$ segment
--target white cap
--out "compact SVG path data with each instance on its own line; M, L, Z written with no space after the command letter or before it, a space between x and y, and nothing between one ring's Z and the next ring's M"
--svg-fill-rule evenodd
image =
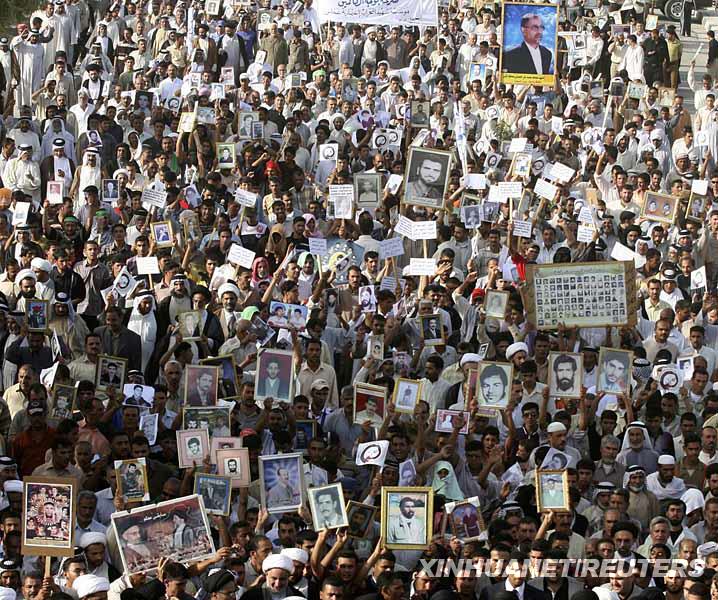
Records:
M460 363L461 367L468 363L476 363L480 362L480 358L478 354L474 353L467 353L462 356Z
M658 464L661 465L670 465L672 466L676 464L675 458L673 456L666 454L664 454L659 456L658 460Z
M23 279L30 278L37 282L37 277L35 273L30 269L22 269L17 275L15 280L18 282L22 281Z
M5 493L23 493L23 482L20 480L7 480L3 485L3 489Z
M528 355L528 347L526 343L522 342L515 342L507 347L505 355L506 355L506 358L510 360L515 354L522 351Z
M109 591L110 586L109 582L106 578L97 576L92 574L86 574L79 577L74 581L72 587L77 592L79 599L95 593Z
M681 497L681 500L686 504L686 515L698 509L703 509L705 505L705 499L702 492L695 488L688 488Z
M699 558L704 558L714 553L718 552L718 543L714 542L707 542L697 547L697 553Z
M282 569L290 573L294 570L292 559L285 555L279 554L272 554L265 558L262 564L262 571L265 573L273 569Z
M555 422L550 423L548 427L547 428L547 433L555 433L566 432L567 430L564 424L560 422L555 421Z
M97 532L86 532L81 536L79 541L79 545L84 549L93 544L100 544L107 545L107 539L104 533Z
M0 586L0 600L16 600L17 595L15 591L11 588Z
M308 553L304 550L299 548L286 548L281 551L280 555L288 556L292 561L299 562L303 564L307 564L309 557Z
M43 271L48 272L48 273L52 271L52 267L49 261L40 257L32 258L31 264L31 268Z
M223 283L218 289L217 296L221 301L223 294L228 292L234 294L238 298L240 297L240 293L239 288L235 285L231 283Z

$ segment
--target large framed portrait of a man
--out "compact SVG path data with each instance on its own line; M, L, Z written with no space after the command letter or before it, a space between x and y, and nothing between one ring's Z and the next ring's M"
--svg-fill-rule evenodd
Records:
M260 400L268 398L278 401L289 403L293 396L293 352L273 349L262 349L258 355L255 379L255 399Z
M303 462L301 453L291 453L287 454L264 456L259 456L259 466L261 505L271 513L294 512L304 503Z
M513 376L513 369L511 364L492 362L486 362L479 363L476 393L479 406L484 408L503 409L507 407L510 399L511 384Z
M422 550L428 547L432 538L433 524L433 490L429 487L383 487L381 501L381 535L388 550Z
M327 529L335 529L348 526L348 520L341 482L314 488L308 488L307 493L315 531L319 531Z
M538 512L546 512L550 510L561 511L565 511L570 510L569 493L568 475L566 470L558 471L554 470L548 471L537 470L535 475L536 501Z
M503 26L503 41L500 54L500 63L501 83L508 84L538 85L541 86L555 84L558 37L557 28L559 4L510 3L506 2L503 6L502 22Z
M451 152L422 148L412 147L409 154L406 181L404 188L404 200L406 204L422 206L439 209L443 206L444 198L448 184L452 160Z
M555 352L549 354L548 376L549 380L549 394L551 397L570 398L579 398L581 394L581 390L583 371L583 355L579 353Z
M219 368L211 365L186 365L185 370L184 405L191 407L205 407L217 405L219 374Z
M625 393L629 389L633 359L633 352L611 348L601 347L599 354L598 374L596 391L617 394Z

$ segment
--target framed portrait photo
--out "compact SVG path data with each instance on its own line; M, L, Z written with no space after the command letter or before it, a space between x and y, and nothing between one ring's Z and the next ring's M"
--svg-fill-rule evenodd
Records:
M293 368L293 351L285 350L279 350L263 348L258 352L255 380L255 400L262 400L268 398L289 404L293 398L294 377Z
M234 449L242 447L242 437L212 437L210 443L210 457L213 465L217 465L217 451L223 449Z
M288 453L290 454L259 456L259 466L261 505L271 513L293 512L303 504L304 500L303 462L301 453Z
M511 384L513 377L513 366L509 364L488 361L479 363L478 368L478 372L476 394L479 406L484 408L503 409L507 407L509 402L510 396Z
M428 128L431 114L431 105L430 101L412 100L411 103L410 126L414 128Z
M642 216L649 220L672 224L675 220L676 214L679 204L679 198L666 194L660 194L652 192L647 192L642 211Z
M377 207L382 197L382 176L378 173L364 173L355 175L354 180L354 196L358 209L373 209Z
M405 378L397 378L393 392L392 403L394 404L396 412L409 414L413 414L416 404L420 398L421 386L421 381Z
M231 143L227 144L219 143L217 145L217 149L218 169L233 169L235 166L235 146Z
M28 331L43 332L43 333L47 331L49 319L49 302L46 300L28 299L25 304L26 305L25 316L25 321Z
M691 193L686 208L685 219L698 223L702 223L705 217L704 216L706 212L706 207L708 199L706 196L702 196Z
M581 389L583 381L583 355L579 353L557 352L550 352L549 357L548 372L549 394L551 397L570 398L579 398L581 395Z
M179 468L191 468L201 465L210 452L209 435L207 429L187 429L183 430L178 430L176 434L179 464Z
M153 100L154 96L152 92L141 90L135 91L135 108L143 111L148 112L152 110Z
M191 134L194 130L196 124L197 118L197 113L193 111L191 112L184 112L180 113L180 118L178 128L178 132L183 133L187 133Z
M48 181L47 184L46 195L47 199L50 204L62 204L63 200L63 181Z
M184 562L205 559L215 554L215 549L204 504L199 495L191 495L126 511L113 513L111 518L117 541L124 573L131 574L144 572L150 574L156 573L159 561L163 556L175 562Z
M296 429L295 438L295 449L306 453L309 447L309 443L317 436L317 422L313 420L296 420L295 423Z
M49 420L57 422L71 417L75 409L76 393L76 388L73 386L58 384L53 384L51 391L52 402L48 412Z
M151 228L152 236L155 242L155 247L162 248L172 247L173 243L173 237L171 225L169 221L160 221L151 223Z
M658 87L658 103L663 107L669 107L669 108L673 106L676 94L675 90L669 87Z
M558 22L559 6L555 4L543 4L504 2L502 6L502 45L499 57L499 68L501 75L501 83L507 84L538 85L553 85L556 72L556 63L558 55ZM529 48L533 50L540 62L540 69Z
M330 530L348 526L348 519L344 500L343 489L341 483L335 483L319 487L311 487L307 489L308 499L315 531Z
M424 346L429 346L444 345L446 342L440 314L436 314L419 316L421 336L424 341Z
M104 201L111 202L117 201L119 198L119 185L118 180L114 179L103 179L102 184L102 198Z
M181 333L183 341L195 341L199 340L201 336L200 325L202 321L202 315L200 311L185 311L176 316L179 327L179 332Z
M119 492L127 502L140 502L150 500L149 484L148 483L146 458L142 458L113 461L117 477L117 485Z
M184 407L182 411L183 417L183 427L186 429L207 429L210 437L216 436L221 437L228 437L231 435L230 424L230 417L231 408L227 406L216 407Z
M205 407L217 405L219 377L219 367L208 365L195 365L189 364L185 366L184 377L184 406L189 407Z
M232 486L230 477L219 475L204 473L196 473L194 483L194 493L202 498L206 512L211 515L229 516L231 505L231 494Z
M228 398L237 395L239 388L237 377L236 362L233 355L229 354L220 356L203 359L200 360L200 365L215 366L219 371L219 380L218 397Z
M472 497L462 501L446 503L444 507L446 518L444 522L444 533L448 529L453 536L465 542L476 540L486 528L482 514L480 501L478 497Z
M250 486L251 478L249 456L247 448L235 448L233 449L218 449L216 454L217 458L217 468L220 475L226 476L231 478L233 488L244 487Z
M435 427L435 432L448 433L453 433L454 424L463 414L464 422L462 427L459 431L460 434L469 434L470 417L470 413L471 412L441 409L437 409L437 413Z
M632 371L633 357L633 352L605 347L601 347L599 353L598 372L596 390L614 394L620 394L629 391Z
M432 538L433 526L433 489L429 487L402 487L384 486L381 491L381 535L385 542L386 548L390 550L422 550L428 547Z
M252 139L252 124L255 122L259 122L259 112L242 112L239 116L239 137L245 139Z
M95 384L98 391L106 391L111 387L118 390L122 390L126 375L127 369L127 360L123 358L106 355L99 355L97 364Z
M535 475L536 499L537 508L538 512L546 512L550 510L561 511L570 511L569 496L568 472L565 470L558 471L554 470L537 470Z
M485 311L487 316L503 320L506 316L506 312L510 295L508 291L491 290L487 290L485 302Z
M452 152L416 147L412 147L409 153L406 179L404 187L404 203L438 209L442 208L448 184L452 161Z
M348 536L356 538L365 538L369 532L373 527L378 507L372 505L368 505L353 501L349 501L346 508L348 523Z
M24 476L23 481L23 496L22 543L21 550L23 555L72 556L75 543L75 531L77 483L74 479L37 476Z
M354 390L353 423L361 425L369 420L373 427L380 428L383 422L384 412L386 403L387 391L386 387L360 382L354 384Z

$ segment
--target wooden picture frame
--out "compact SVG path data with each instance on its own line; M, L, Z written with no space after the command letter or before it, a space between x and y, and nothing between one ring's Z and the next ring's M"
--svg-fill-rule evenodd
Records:
M117 488L120 495L122 495L126 502L142 502L150 500L150 495L146 459L143 457L124 460L115 460L114 463L117 481ZM139 476L135 477L131 471L132 466L136 467L134 472L139 472ZM133 485L132 479L136 479L136 485Z
M348 522L348 528L347 532L350 538L362 539L366 537L375 522L375 517L379 507L360 503L353 501L349 501L346 506ZM353 519L358 514L366 515L361 519Z
M25 323L29 332L36 332L45 333L48 331L49 317L49 301L32 298L26 300L25 315Z
M249 449L240 447L231 449L218 449L216 453L218 474L231 478L232 488L247 487L250 485L252 479L250 470ZM233 460L236 468L231 465Z
M98 356L98 360L96 368L95 381L96 390L106 392L111 387L122 393L123 388L128 368L128 361L124 358L101 354Z
M433 489L429 487L415 487L383 486L381 492L381 536L388 550L424 550L429 546L433 535ZM414 513L411 519L416 519L416 529L411 531L401 522L402 506L407 504L411 501L414 505Z
M59 556L74 556L75 529L78 482L73 478L65 478L38 476L24 476L23 481L23 508L21 549L22 555Z
M395 381L395 385L392 396L392 402L397 413L413 414L416 404L420 398L422 385L421 381L405 378L399 378Z
M536 499L537 511L541 513L551 510L556 511L570 511L569 487L567 470L537 470L535 476ZM555 487L558 482L561 486L561 497L562 499L559 503Z
M466 542L478 540L481 534L487 529L483 517L479 497L475 496L461 501L447 502L444 506L445 515L442 528L444 535L449 530L453 536L465 543Z

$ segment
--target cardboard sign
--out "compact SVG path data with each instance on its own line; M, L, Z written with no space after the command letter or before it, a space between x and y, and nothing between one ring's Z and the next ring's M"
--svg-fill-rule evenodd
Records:
M160 270L158 262L158 258L155 256L150 256L146 257L137 257L136 263L138 275L149 275L160 274Z
M163 190L159 190L148 187L142 191L141 201L143 205L146 204L150 206L159 208L160 209L164 208L166 204L167 192Z
M257 198L257 194L249 191L238 188L235 192L235 198L239 204L245 207L252 208L256 207Z
M554 199L558 190L557 186L543 179L538 179L535 184L534 191L538 196L546 199L550 201Z
M379 254L379 259L386 259L391 257L402 256L404 252L403 240L399 237L393 237L380 241Z
M230 248L228 255L228 260L233 263L246 268L251 269L256 253L235 243Z
M433 276L436 271L436 261L432 258L411 258L410 260L409 271L411 275L418 276L424 275L429 276Z
M327 240L324 238L308 238L310 253L315 255L322 256L327 256Z
M532 223L529 221L513 221L513 233L518 237L531 238L532 232Z

